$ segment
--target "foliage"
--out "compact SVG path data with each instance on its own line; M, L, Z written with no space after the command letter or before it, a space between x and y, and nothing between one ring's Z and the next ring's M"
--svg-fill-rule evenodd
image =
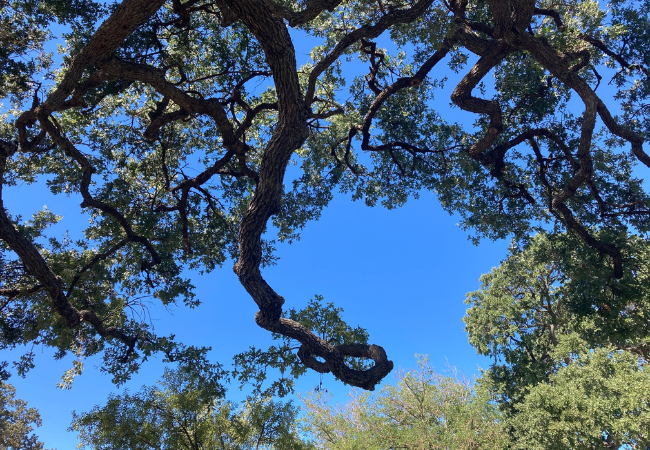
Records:
M648 259L650 244L647 240L624 234L599 237L622 248L626 262L633 270L618 280L611 276L611 262L594 250L581 246L579 240L569 234L539 234L521 249L513 248L509 257L499 266L481 278L481 290L468 294L467 303L471 305L464 319L471 343L481 354L494 358L494 363L484 373L480 384L495 395L510 424L515 448L553 449L558 448L618 448L624 444L643 448L649 444L650 414L650 376L646 369L650 347L650 331L647 318L650 310Z
M639 367L637 357L629 352L600 348L591 353L584 354L550 376L548 380L531 387L513 420L514 433L517 438L517 449L566 449L620 448L626 446L633 448L650 448L650 408L647 403L650 398L650 374Z
M418 362L420 368L397 375L397 384L385 386L376 394L364 393L355 397L348 403L342 406L332 407L328 402L328 396L324 393L313 394L303 399L305 403L307 427L321 449L341 450L364 449L372 450L408 448L421 449L504 449L506 443L499 415L494 406L484 398L476 395L469 381L435 373L424 358Z
M267 398L251 398L239 407L224 398L225 392L211 373L181 366L175 370L167 369L157 386L144 387L133 395L127 391L120 395L112 395L105 406L96 406L88 413L74 414L71 429L77 431L83 448L122 450L166 449L189 450L204 448L219 450L275 449L300 450L311 448L298 437L296 426L297 409L290 403L277 402ZM205 375L212 375L212 383L206 383Z
M301 345L296 355L303 365L369 391L394 367L382 348L364 341L329 342L285 313L284 298L263 279L261 268L276 261L274 241L295 241L308 221L315 220L337 192L349 193L353 199L394 208L425 191L436 192L444 208L457 215L474 240L512 236L523 240L540 230L569 231L580 238L583 247L600 253L616 280L635 275L614 235L629 233L643 236L650 231L648 194L634 167L650 163L643 145L650 129L649 1L614 0L606 6L592 0L411 0L154 0L72 1L13 0L0 2L0 91L6 111L0 120L0 194L5 196L22 183L40 183L56 195L72 196L90 220L82 235L60 237L47 228L58 221L57 211L40 211L27 221L0 202L0 349L30 344L53 347L60 358L70 351L82 359L98 353L104 355L103 369L123 383L153 352L162 352L170 359L187 359L202 349L183 347L170 336L157 336L144 318L132 312L152 297L166 306L179 302L198 307L186 267L208 272L229 263L259 308L256 324ZM453 124L445 102L434 96L452 83L451 103L471 120ZM314 43L308 61L297 61L295 48ZM19 374L34 366L32 353L16 362ZM291 179L284 177L290 164L296 166ZM80 371L78 362L64 381ZM59 56L48 53L60 43Z
M41 425L41 421L40 416L37 410L33 408L27 408L27 403L20 399L15 399L15 388L9 384L0 381L0 448L8 450L43 450L43 444L32 432L35 426L37 427Z

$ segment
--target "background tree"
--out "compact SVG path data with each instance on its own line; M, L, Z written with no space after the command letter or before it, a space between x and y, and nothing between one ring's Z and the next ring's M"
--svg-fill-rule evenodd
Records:
M38 441L38 438L32 432L35 425L37 427L41 425L40 415L36 409L27 407L27 403L20 399L15 399L15 388L9 384L0 381L0 448L8 450L43 450L43 443Z
M319 447L323 449L441 449L505 449L506 441L498 410L484 398L476 396L471 381L436 374L424 358L418 362L418 369L399 374L395 385L387 385L375 394L363 393L342 406L333 407L327 403L328 395L323 393L314 394L304 398L306 414L307 428Z
M637 162L650 167L650 158L643 148L648 129L649 62L648 2L612 1L606 10L591 0L573 0L559 4L548 0L354 0L265 1L261 0L126 0L119 2L14 0L1 2L2 90L7 111L0 124L0 188L26 182L44 182L53 193L74 196L91 220L82 237L64 238L49 235L46 228L58 220L54 212L42 211L25 221L0 204L2 348L28 343L54 347L59 357L71 351L82 357L102 352L105 369L121 383L153 352L162 351L171 359L199 353L153 333L146 320L132 313L144 297L154 297L166 305L179 300L192 307L198 304L182 268L209 271L230 261L243 286L259 307L257 325L298 342L301 364L370 390L393 368L382 347L363 343L330 343L283 313L284 298L263 279L261 268L275 260L269 224L279 240L292 240L308 221L316 219L338 189L372 205L398 206L424 190L436 192L445 208L460 215L464 227L475 231L474 238L523 237L541 229L568 230L602 257L616 279L634 275L614 237L625 232L648 233L648 195L632 170ZM452 103L476 120L469 128L445 120L433 93L453 76ZM308 61L298 66L293 37L297 32L319 40ZM59 24L63 30L62 58L55 63L46 51ZM361 61L369 72L356 77L344 71L346 58ZM362 370L349 366L350 357L371 359L375 363ZM285 170L292 159L300 171L285 187ZM19 373L31 368L33 356L30 352L18 364ZM390 38L391 49L378 48L379 38Z
M311 448L309 444L302 441L298 435L296 418L298 410L290 402L284 403L261 397L252 397L240 406L225 399L225 390L220 383L219 373L202 370L181 364L175 371L168 368L157 386L145 387L133 394L126 391L120 395L112 395L105 406L97 406L87 413L74 414L71 429L78 432L81 444L84 448L117 450L210 449L220 450L275 449L301 450Z
M650 248L647 240L623 234L609 237L622 251L626 266L633 270L618 279L611 275L611 261L597 262L603 258L596 250L582 247L578 239L568 234L555 235L539 234L521 249L513 248L508 259L481 279L481 290L468 294L467 303L471 305L464 318L471 343L482 354L494 358L494 362L481 378L480 384L495 395L510 427L514 448L531 449L590 448L619 448L626 445L635 448L647 448L650 444L650 375L646 369L650 346L650 330L647 317L650 312L649 270L647 264Z
M637 357L629 352L608 348L599 348L590 353L582 354L573 361L550 376L548 380L531 387L513 419L512 424L516 441L511 447L525 449L592 449L596 448L609 449L629 448L642 449L650 448L650 409L647 404L650 397L650 377L646 370L640 369Z

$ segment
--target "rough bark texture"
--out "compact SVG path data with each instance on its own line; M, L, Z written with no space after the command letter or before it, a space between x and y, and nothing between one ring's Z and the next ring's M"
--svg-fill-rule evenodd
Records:
M278 122L272 137L266 147L263 155L256 192L241 222L239 233L239 259L234 269L244 287L256 302L260 309L255 318L257 324L266 329L298 340L302 345L299 355L305 365L321 373L330 371L345 383L371 390L393 367L382 348L377 346L335 347L321 339L301 324L281 317L284 299L269 286L260 273L260 266L262 255L261 236L270 217L279 211L282 193L284 188L283 180L287 165L292 155L304 142L308 134L307 119L309 115L298 81L293 44L285 25L280 19L270 14L262 1L230 2L229 7L255 34L265 51L278 94ZM345 356L360 356L374 359L374 367L364 372L350 369L344 362ZM319 363L313 355L325 358L325 364Z

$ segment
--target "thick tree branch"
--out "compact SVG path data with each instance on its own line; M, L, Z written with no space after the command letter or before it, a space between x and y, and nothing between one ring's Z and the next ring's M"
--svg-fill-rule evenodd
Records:
M23 263L28 273L36 278L48 295L54 309L63 319L69 328L77 328L83 320L92 325L96 332L102 337L118 339L128 346L127 354L132 352L136 342L135 338L128 336L115 327L106 327L94 312L86 310L79 311L69 302L66 296L62 279L53 272L43 257L38 251L32 242L25 237L19 232L6 214L1 194L1 182L0 185L0 238L16 253ZM2 155L0 159L0 175L4 175L6 168L6 156Z
M485 52L485 55L481 57L473 67L457 85L451 96L451 100L457 105L464 110L480 114L484 114L488 115L490 120L487 131L484 136L472 145L467 151L470 156L480 160L480 155L489 147L494 143L497 137L503 130L502 111L500 105L495 101L482 99L472 96L472 91L476 86L489 72L494 67L507 55L514 50L510 45L493 43Z
M166 0L124 0L106 20L100 26L80 53L75 56L71 63L62 80L54 91L50 93L44 103L29 111L24 112L17 120L17 128L24 133L25 126L31 121L35 121L38 115L46 115L58 110L77 86L78 82L87 68L110 56L128 36L151 17L164 4Z
M344 382L367 389L372 389L392 368L392 362L387 360L385 353L380 347L363 345L363 349L333 346L317 336L304 326L292 320L281 318L284 299L271 288L261 275L260 268L262 254L261 237L269 218L279 211L283 186L283 180L287 165L294 151L304 143L309 131L307 123L309 112L302 96L296 68L295 54L292 41L284 24L269 12L261 0L246 0L227 4L254 33L265 51L273 76L278 97L278 120L275 130L264 151L259 172L259 179L254 196L242 218L239 233L239 259L234 268L242 284L260 308L255 321L263 328L295 339L301 343L301 358L311 368L325 369L308 355L315 355L324 358L327 369ZM367 371L358 371L348 368L344 359L350 352L374 359L375 365Z

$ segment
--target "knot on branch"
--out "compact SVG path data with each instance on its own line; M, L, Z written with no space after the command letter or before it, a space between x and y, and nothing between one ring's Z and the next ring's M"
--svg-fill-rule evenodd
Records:
M304 365L320 373L327 373L331 372L338 378L348 384L368 390L374 390L375 386L393 369L393 362L388 359L385 351L381 346L361 344L347 344L330 347L329 352L322 352L312 349L308 344L302 344L298 352L298 356ZM351 369L345 362L345 357L358 357L371 359L375 362L371 368L364 370ZM323 358L325 362L317 360L316 356Z
M266 307L262 310L258 311L255 315L255 322L261 327L269 330L273 330L275 326L279 321L281 317L282 313L282 309L281 305L274 307Z

